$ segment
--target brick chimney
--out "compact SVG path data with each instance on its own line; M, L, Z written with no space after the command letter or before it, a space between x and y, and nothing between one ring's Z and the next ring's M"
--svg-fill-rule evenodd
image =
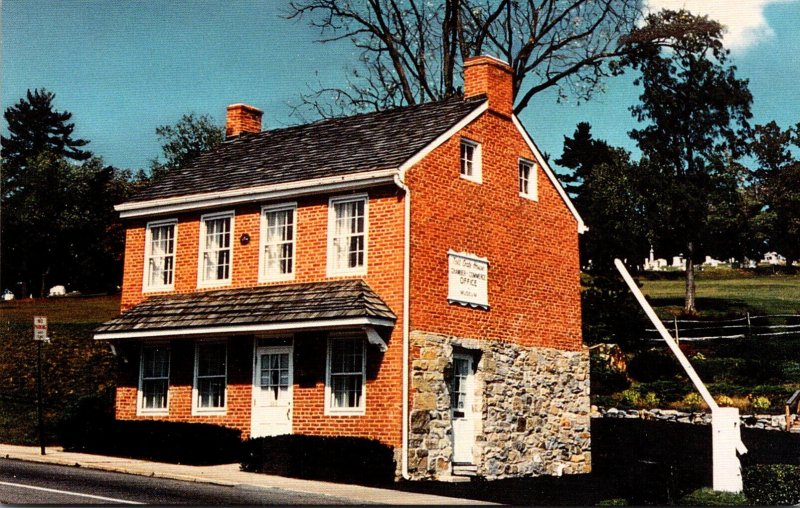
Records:
M227 105L226 130L226 137L231 138L237 136L242 132L255 133L261 132L262 125L260 121L264 112L252 106L241 103Z
M468 58L464 63L464 94L465 98L486 94L489 101L489 109L502 115L510 117L513 113L513 70L509 64L492 56L484 55Z

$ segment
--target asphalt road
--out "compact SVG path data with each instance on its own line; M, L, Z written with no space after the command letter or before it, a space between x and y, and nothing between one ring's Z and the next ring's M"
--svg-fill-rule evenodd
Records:
M351 501L341 498L303 493L280 489L245 486L232 487L139 476L56 465L33 463L0 458L0 505L39 504L71 505L78 504L148 504L237 505L346 504Z

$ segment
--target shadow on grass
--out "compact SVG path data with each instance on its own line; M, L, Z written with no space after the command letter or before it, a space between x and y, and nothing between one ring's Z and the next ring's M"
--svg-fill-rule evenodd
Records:
M762 312L760 309L750 306L746 301L725 298L696 297L696 306L700 311L703 317L713 318L714 317L739 317L748 312L754 314ZM648 297L652 306L661 309L668 309L679 312L683 309L684 303L684 298L682 297Z

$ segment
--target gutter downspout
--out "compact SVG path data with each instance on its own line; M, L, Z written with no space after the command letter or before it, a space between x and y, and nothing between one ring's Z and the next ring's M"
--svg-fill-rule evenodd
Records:
M411 190L404 182L401 175L402 171L393 177L396 185L405 192L404 203L404 243L403 274L403 322L402 326L403 342L402 365L403 365L402 382L402 437L401 474L404 480L409 480L408 463L409 398L409 373L410 341L410 322L409 318L410 296L410 248Z

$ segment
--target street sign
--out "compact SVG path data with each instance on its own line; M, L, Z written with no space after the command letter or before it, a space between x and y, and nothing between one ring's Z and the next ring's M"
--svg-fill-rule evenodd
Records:
M33 321L34 337L33 337L35 341L41 341L46 342L49 340L47 336L48 329L47 320L46 316L34 316Z

